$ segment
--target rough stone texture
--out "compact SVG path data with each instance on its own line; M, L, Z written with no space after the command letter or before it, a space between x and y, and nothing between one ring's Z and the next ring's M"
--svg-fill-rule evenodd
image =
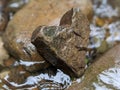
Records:
M13 58L11 57L3 61L5 67L9 67L13 66L16 60Z
M8 17L7 6L6 8L8 1L6 0L0 0L0 33L4 31L5 31L6 26L7 26L8 21Z
M83 15L79 9L80 8L73 8L64 15L63 16L61 20L60 26L41 26L36 29L33 33L32 38L32 42L36 47L40 54L41 55L49 62L54 66L55 66L63 70L64 72L69 74L69 75L78 77L82 75L84 71L85 67L85 56L86 52L84 51L77 51L79 50L75 47L84 46L82 47L87 47L89 39L89 32L90 32L89 28L89 24L87 18ZM69 21L65 22L62 22L67 19L69 18ZM67 16L69 17L66 17Z
M4 45L4 44L1 37L0 38L0 65L3 65L3 61L9 58L9 56L6 50L3 45Z
M26 80L29 75L30 77L30 73L26 71L24 67L22 66L18 66L16 67L15 67L12 69L10 71L8 80L11 82L16 82L14 83L20 84L25 83Z
M8 21L8 17L7 6L7 2L9 1L5 0L0 0L0 34L2 34L3 30L4 32L7 25Z
M4 32L8 22L8 14L0 11L0 33L1 35L3 31Z
M84 75L84 78L82 82L80 83L74 83L67 89L65 90L80 90L78 89L82 90L86 90L85 87L90 89L91 90L95 90L90 88L92 88L91 85L94 84L92 83L96 81L97 75L101 73L103 71L109 68L115 67L119 67L120 69L120 54L119 56L120 50L120 44L117 45L105 53L105 54L95 60L97 61L95 62L90 66L89 66Z
M86 1L86 3L89 3L91 7L92 3L88 0L83 0L79 2L78 0L30 0L32 1L17 13L15 14L13 18L9 23L7 27L6 31L3 38L4 40L6 49L8 50L11 55L17 59L19 59L31 61L41 61L45 60L37 53L35 46L31 44L30 40L33 30L40 25L58 25L59 20L64 13L69 9L74 6L78 6L82 4L82 2ZM44 63L46 64L40 64L41 67L46 68L48 66L46 62ZM91 9L92 11L92 8L88 8Z

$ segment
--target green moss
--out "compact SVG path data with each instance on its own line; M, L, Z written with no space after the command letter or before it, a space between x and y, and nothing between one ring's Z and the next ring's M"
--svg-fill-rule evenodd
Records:
M56 27L45 27L43 33L44 31L44 35L50 37L54 36L55 35Z
M88 64L89 63L89 59L87 58L85 58L85 64Z
M103 53L109 49L109 48L107 43L104 39L101 43L100 47L97 48L97 52L99 53Z

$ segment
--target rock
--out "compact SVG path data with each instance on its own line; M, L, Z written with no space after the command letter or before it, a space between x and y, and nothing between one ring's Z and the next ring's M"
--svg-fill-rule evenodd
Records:
M72 0L68 1L64 0L60 1L52 0L31 0L29 4L27 5L14 15L13 19L10 21L8 25L5 33L3 39L5 43L5 48L9 51L10 55L12 55L16 60L20 60L20 59L28 61L44 61L44 59L37 53L36 49L33 44L32 45L30 40L33 30L40 25L56 25L60 24L58 23L63 14L69 9L74 6L78 7L82 3L77 0ZM41 67L45 68L49 66L47 62L44 63L46 64L40 64ZM88 0L82 0L83 2L86 1L86 3L91 2ZM87 6L88 8L88 5Z
M91 1L92 0L79 0L81 1L77 0L75 1L79 4L81 5L78 5L78 6L83 13L84 14L86 15L89 21L91 21L93 17L93 5ZM73 2L74 2L74 1L73 0Z
M0 72L0 79L4 79L10 72L9 70L5 70L5 71Z
M22 65L25 69L26 70L33 73L41 70L47 68L46 65L47 67L46 63L43 63L46 61L44 61L39 62L41 61L37 62L23 61L21 59L19 63L19 61L15 61L17 60L12 57L11 57L5 60L4 61L3 63L4 67L11 68L15 66L17 66ZM42 65L41 66L41 64L42 64ZM43 66L44 66L44 67L43 68Z
M38 83L39 90L44 90L47 89L45 90L49 89L48 90L52 88L54 90L64 90L63 85L59 83L49 80L41 80L39 84Z
M64 14L61 20L60 25L62 26L41 26L36 29L33 33L31 41L36 47L41 56L42 56L49 62L54 66L55 66L63 70L63 71L71 76L80 77L83 73L85 69L85 56L86 52L84 50L82 51L77 51L79 50L75 47L84 46L82 47L87 47L89 39L89 31L90 33L89 24L87 18L83 15L79 9L80 8L73 8ZM65 21L67 22L64 22Z
M24 67L22 66L16 66L18 67L14 67L14 68L10 70L8 81L18 83L16 84L21 84L26 82L27 77L30 76L30 73L26 71Z
M4 70L4 68L1 64L0 67L0 72Z
M13 66L16 60L13 58L11 57L5 60L4 59L4 63L3 61L5 67L9 67Z
M3 81L5 77L9 74L10 71L9 70L5 70L5 71L0 72L0 88L1 90L5 90L6 89L7 90L8 88L7 84L6 86L5 83Z
M102 71L107 70L110 68L116 67L120 69L120 55L119 57L120 49L120 44L119 44L117 45L108 51L103 55L95 60L97 61L95 62L90 66L88 67L84 75L84 79L80 82L82 83L74 83L67 89L65 90L80 90L78 89L82 90L86 90L85 88L92 90L96 90L92 88L94 87L92 86L93 82L97 82L97 77L100 77L98 76ZM109 74L111 75L110 77L112 80L112 75L114 76L114 75L115 74ZM116 90L115 88L114 90ZM115 76L116 77L116 74ZM117 81L116 82L117 84Z
M24 7L22 6L24 6L30 1L28 0L9 0L8 5L7 7L10 13L14 14L19 10L22 8Z
M6 50L3 45L4 45L4 44L1 37L0 38L0 65L4 65L3 62L5 60L9 58L8 52Z
M46 63L37 63L29 66L23 65L25 69L26 70L32 73L34 73L46 68L47 68L46 65ZM42 65L41 66L41 64L42 64Z
M2 34L3 30L4 32L7 25L8 21L8 17L7 6L7 0L0 0L0 34Z
M1 12L0 10L0 17L1 15L0 20L0 34L2 34L5 30L6 27L8 23L8 17L7 13Z

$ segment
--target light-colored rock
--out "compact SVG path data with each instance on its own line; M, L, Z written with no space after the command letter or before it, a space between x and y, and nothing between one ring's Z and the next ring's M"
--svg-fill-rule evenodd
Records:
M8 53L4 47L4 44L1 37L0 38L0 64L3 65L3 61L9 58L9 57Z
M4 79L10 72L9 70L4 70L6 71L2 71L0 74L0 79Z

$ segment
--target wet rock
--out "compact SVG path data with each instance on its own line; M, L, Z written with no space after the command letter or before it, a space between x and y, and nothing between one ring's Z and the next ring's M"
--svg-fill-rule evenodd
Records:
M9 70L5 70L5 71L0 72L0 79L4 79L6 75L7 76L10 72Z
M42 56L49 62L54 66L55 66L61 69L65 72L72 76L74 76L78 77L82 75L85 69L85 57L86 51L77 51L79 50L75 47L84 46L82 47L87 47L89 39L89 32L90 32L89 28L89 24L87 18L83 15L79 9L80 8L73 8L64 14L61 20L60 25L62 26L41 26L36 29L33 33L32 38L32 42L36 47L41 56ZM67 22L64 22L65 21Z
M39 90L46 89L46 90L49 89L60 90L64 90L63 85L59 83L51 81L52 80L40 80L42 81L38 84Z
M0 0L0 35L4 30L5 32L5 29L7 25L8 21L8 17L7 6L7 0Z
M44 59L37 53L36 49L33 44L31 44L30 40L33 30L40 25L58 25L58 23L63 14L69 9L74 6L78 6L81 5L79 1L77 0L72 0L68 1L62 0L63 1L49 0L31 0L30 3L23 8L18 12L17 12L13 18L9 23L7 27L6 31L3 38L4 40L6 49L9 51L10 55L12 55L17 60L22 59L20 60L35 61L44 61ZM48 67L48 65L46 61L45 64L40 64L40 66L44 68ZM87 0L82 0L84 1L88 2L86 1L90 2L89 0L85 1ZM87 6L88 8L88 5Z
M3 61L5 67L9 67L13 66L16 60L13 58L11 57L5 60L4 59L4 63Z
M1 35L3 31L4 32L8 22L8 15L6 13L2 12L0 12L0 33Z
M81 1L77 0L75 1L79 1L77 2L81 5L78 5L78 6L83 13L84 14L86 15L89 21L91 21L93 18L93 5L91 1L92 0L79 0ZM73 1L74 3L74 0Z
M4 68L1 64L0 66L0 73L3 69L4 71Z
M30 73L26 71L24 67L22 66L16 66L18 67L14 67L14 68L10 70L8 81L13 82L19 84L25 83L26 80L29 75L30 77Z
M45 62L46 61L26 61L22 60L18 60L16 61L11 65L13 66L17 66L22 65L25 69L26 70L32 73L42 70L47 68L47 66ZM9 59L7 63L6 61L6 64L9 63ZM14 60L16 60L15 58ZM51 66L51 65L50 64L50 66Z
M93 82L96 82L97 84L97 77L99 77L98 75L103 71L107 69L115 67L120 68L119 66L120 64L120 55L119 57L120 49L120 44L117 45L108 51L103 55L95 60L97 61L95 62L90 66L89 66L84 75L84 79L80 82L82 83L75 83L72 85L67 89L65 90L80 90L78 89L84 90L88 89L93 90L97 90L93 88ZM112 73L111 76L113 75ZM102 87L101 85L100 87Z
M47 68L46 65L46 63L37 63L29 66L25 66L24 64L25 71L26 70L30 72L34 72L32 73L37 72L43 69ZM41 64L42 64L42 65L41 66ZM43 66L44 66L44 67L43 68Z
M9 0L7 7L9 12L10 12L9 15L10 15L10 19L12 19L14 14L26 5L29 1L30 0Z
M3 45L4 45L4 44L1 37L0 38L0 65L5 65L3 64L4 60L5 60L9 58L8 52L6 50Z

